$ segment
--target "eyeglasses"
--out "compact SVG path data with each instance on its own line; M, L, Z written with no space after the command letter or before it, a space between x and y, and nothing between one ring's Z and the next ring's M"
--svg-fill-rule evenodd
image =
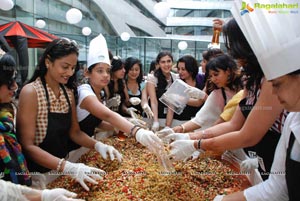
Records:
M15 87L14 88L17 78L17 72L16 70L11 78L5 78L1 79L1 80L0 82L5 85L6 85L9 90L13 90Z

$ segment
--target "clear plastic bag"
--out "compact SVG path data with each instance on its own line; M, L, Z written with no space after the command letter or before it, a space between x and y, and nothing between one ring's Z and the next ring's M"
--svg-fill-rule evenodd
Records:
M221 159L226 161L232 165L239 171L240 169L240 165L242 161L242 160L239 159L233 152L229 151L226 151L222 154Z
M190 86L183 81L179 79L176 79L173 83L167 90L159 99L159 101L160 101L167 106L177 114L181 114L186 106L187 103L189 99L189 96L185 93L183 92Z
M163 171L167 173L167 174L171 172L174 172L175 170L173 165L171 161L168 156L167 152L166 151L162 149L163 150L159 150L156 154L158 161L158 162L160 165Z

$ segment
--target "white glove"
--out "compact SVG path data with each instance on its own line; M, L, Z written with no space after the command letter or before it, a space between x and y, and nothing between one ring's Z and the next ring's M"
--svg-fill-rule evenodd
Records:
M191 160L194 160L198 159L201 153L205 151L202 150L198 150L194 152L193 152Z
M82 199L71 199L77 196L77 194L69 191L65 189L61 188L55 188L57 189L52 189L50 190L46 189L42 191L42 201L78 201Z
M174 133L173 129L169 127L166 127L161 130L157 132L156 133L157 136L162 139L163 138L164 138L170 134Z
M41 191L30 188L26 186L23 186L6 181L0 179L0 200L5 200L3 201L10 200L27 200L25 196L23 195L35 195L33 194L40 195L41 193Z
M164 147L162 141L151 131L143 129L139 129L136 133L136 137L135 135L137 141L148 148L151 152L155 153L159 153Z
M140 127L145 128L147 128L147 123L145 121L135 118L132 118L128 119L132 124L137 125Z
M141 103L141 99L137 97L131 97L129 100L129 102L133 105L137 105Z
M177 140L190 140L190 138L189 134L183 133L173 133L171 134L170 134L164 137L163 140L169 143L170 143Z
M159 122L153 122L151 130L154 132L158 131L159 127Z
M175 160L175 161L186 160L191 157L191 156L196 149L194 146L194 140L177 140L170 144L170 153L169 158L171 158Z
M134 112L138 112L136 111L138 110L132 107L130 107L126 109L126 113L128 114L133 118L137 118L137 114Z
M224 197L224 195L217 195L214 199L213 201L222 201Z
M97 152L100 153L101 156L105 159L107 159L107 152L110 156L110 159L113 160L115 159L115 156L120 163L122 160L122 155L112 146L104 144L101 142L97 142L94 147Z
M45 189L46 187L46 178L44 174L34 174L32 176L31 174L32 181L32 185L30 186L36 189Z
M191 98L200 99L204 99L206 95L206 93L199 89L195 87L189 87L183 92L187 94L189 94L187 95Z
M151 119L155 116L154 115L149 105L147 104L148 103L144 104L142 108L146 114L147 116L147 118Z
M85 184L85 180L93 184L97 184L97 182L93 179L99 179L103 178L98 174L105 174L105 171L102 170L97 168L87 166L82 163L72 163L68 161L66 161L63 172L68 175L69 175L73 178L78 182L79 182L82 187L86 190L89 191L89 189L87 185Z
M117 96L110 98L112 99L107 100L106 105L108 108L114 107L118 107L119 106L121 102L121 98L120 95L117 95Z
M241 162L240 167L241 172L251 172L251 170L258 168L258 158L256 157L254 158L250 158L246 159Z

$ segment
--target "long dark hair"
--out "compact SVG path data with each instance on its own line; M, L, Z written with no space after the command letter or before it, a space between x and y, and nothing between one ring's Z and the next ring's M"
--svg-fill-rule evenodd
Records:
M251 90L256 90L252 87L255 86L259 86L262 78L264 75L261 67L253 51L245 37L234 18L233 18L223 25L223 33L225 44L226 47L231 56L235 59L240 59L244 61L245 63L243 66L244 73L246 77L246 89Z
M237 92L242 88L242 84L240 76L240 71L236 63L232 57L226 54L223 54L211 59L210 60L206 65L206 74L207 78L209 76L209 72L210 70L217 71L217 72L221 70L225 71L228 70L230 71L230 74L228 78L227 85L228 88ZM211 91L218 88L213 82L209 82L207 90L211 92Z
M154 71L154 76L157 77L158 81L157 85L157 89L161 89L164 90L167 86L168 83L167 82L166 78L163 74L161 69L160 67ZM171 53L167 51L163 51L159 53L156 58L156 63L159 64L159 60L160 61L162 57L169 56L173 62L173 57Z
M143 73L142 64L140 60L134 57L128 57L125 61L125 78L128 74L128 73L132 67L136 64L138 64L140 68L140 73L138 77L137 76L137 81L139 85L143 80Z
M46 59L48 59L52 62L53 62L58 59L62 58L74 53L78 56L79 55L79 51L78 47L76 43L66 38L59 38L61 39L56 39L49 44L40 59L33 75L31 78L28 82L29 83L35 81L39 76L42 80L44 78L47 72L47 68L45 63ZM75 98L76 103L77 102L78 96L77 92L76 79L76 73L74 73L69 79L67 83L65 86L72 90L74 94ZM78 63L77 61L77 65L78 67Z
M116 93L117 93L120 94L121 98L121 100L125 100L125 96L124 92L125 84L123 79L119 79L117 80L118 90L117 92L114 91L114 88L115 84L113 80L112 81L113 75L113 73L118 70L122 69L124 65L124 61L120 58L116 56L114 57L113 58L111 64L111 79L108 85L109 93L109 98L113 97L115 92Z

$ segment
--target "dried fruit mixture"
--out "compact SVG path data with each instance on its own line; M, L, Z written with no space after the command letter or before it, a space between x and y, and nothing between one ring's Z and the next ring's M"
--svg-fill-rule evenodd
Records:
M78 162L84 163L90 166L96 167L106 171L107 174L103 176L103 180L100 180L97 185L88 184L90 191L85 191L78 183L68 176L61 176L47 186L49 188L62 187L77 193L79 198L92 201L97 200L106 200L119 201L124 200L149 201L157 200L161 201L184 200L184 201L191 200L212 200L218 194L224 194L242 190L250 186L246 176L237 174L235 170L230 165L219 159L214 154L206 153L194 161L180 162L173 162L174 171L165 171L159 164L156 156L151 153L134 139L127 138L125 141L119 141L114 138L103 139L103 142L112 145L123 154L123 162L119 163L116 161L104 160L96 151L92 150L81 156Z

